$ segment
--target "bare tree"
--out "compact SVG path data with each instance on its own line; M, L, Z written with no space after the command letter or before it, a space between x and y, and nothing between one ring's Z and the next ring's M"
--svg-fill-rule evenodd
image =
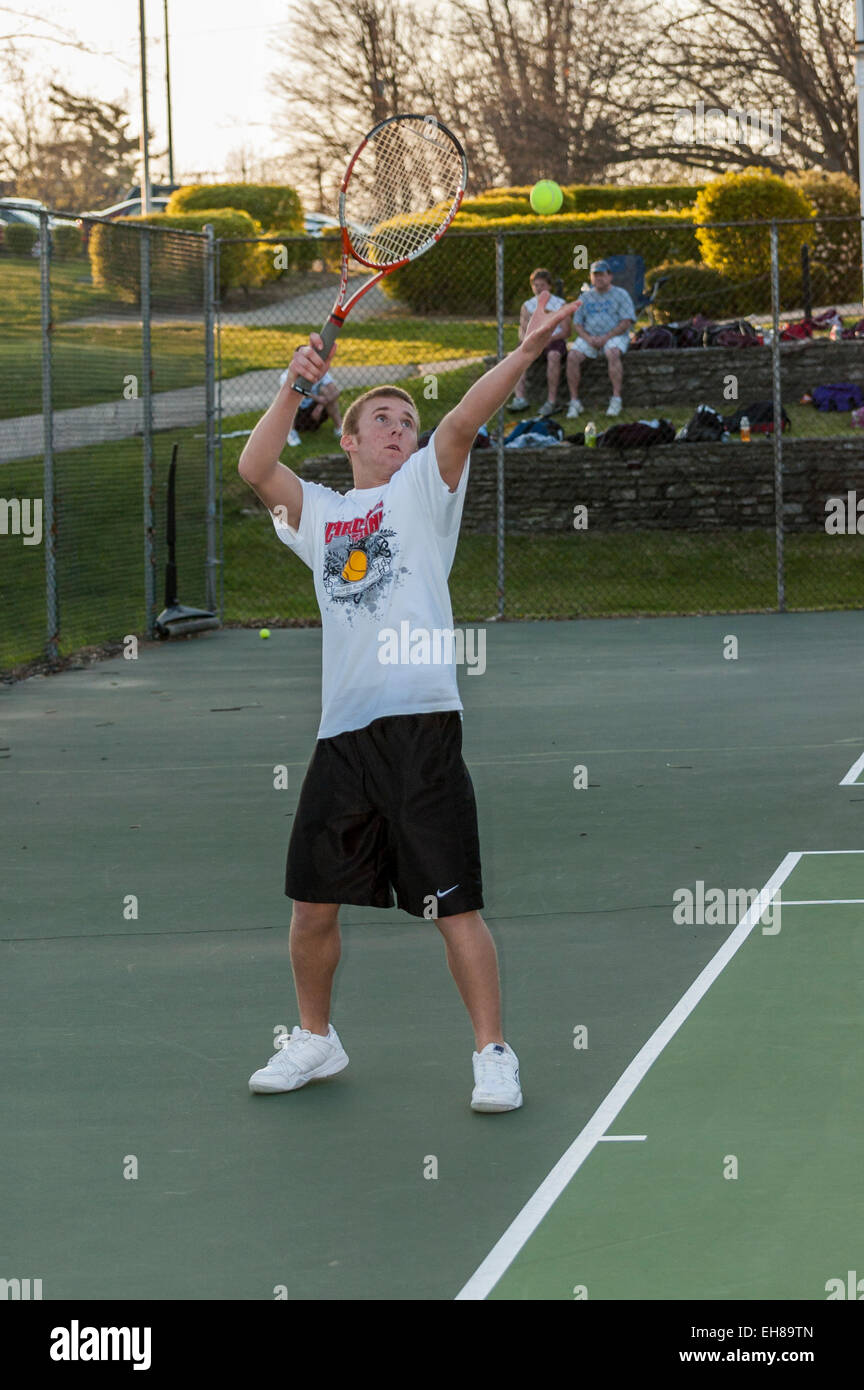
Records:
M495 168L496 177L512 184L527 184L544 175L562 182L597 182L612 168L633 160L632 135L641 115L650 110L651 96L641 79L644 49L657 4L650 0L560 0L454 0L456 45L462 56L453 100Z
M134 180L138 162L138 139L128 132L127 103L108 102L71 93L54 78L49 78L47 103L34 86L13 44L0 59L13 114L0 119L0 178L9 179L19 197L36 197L58 211L77 211L115 201L121 188Z
M854 65L854 5L848 0L727 0L691 0L658 26L646 71L656 98L655 110L640 125L639 148L646 157L669 158L687 167L718 171L761 164L777 171L810 167L846 172L857 180L857 123ZM675 112L697 104L730 113L725 133L720 119L703 131L697 127L692 142L674 139ZM777 125L773 112L779 112L779 140L750 139L756 122L744 123L748 112L762 114L765 126Z
M296 3L289 22L290 36L276 41L273 48L288 61L285 68L273 74L271 90L282 102L273 130L285 141L292 181L323 208L333 203L347 163L361 136L377 122L401 111L414 111L419 102L422 114L435 111L439 8L411 0L318 0L311 26L308 8Z
M76 38L73 32L44 17L6 6L0 5L0 15L3 27L8 31L0 33L0 43L8 43L18 40L35 40L52 43L62 47L69 47L85 52L91 51L83 42ZM36 26L46 26L48 32Z

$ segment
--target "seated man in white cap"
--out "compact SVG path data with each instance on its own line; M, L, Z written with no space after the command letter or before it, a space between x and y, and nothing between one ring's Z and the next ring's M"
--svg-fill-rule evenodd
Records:
M567 357L567 380L571 398L566 419L577 418L584 408L579 398L579 385L582 363L588 358L596 358L602 349L606 356L612 389L607 415L616 416L622 409L623 355L629 346L629 331L636 319L633 301L625 289L612 285L612 274L607 261L599 260L590 265L591 288L581 294L581 304L573 316L574 339Z

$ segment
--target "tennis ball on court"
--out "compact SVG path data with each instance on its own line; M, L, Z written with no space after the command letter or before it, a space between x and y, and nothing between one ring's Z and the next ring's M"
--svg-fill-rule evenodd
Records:
M349 555L342 572L342 579L347 582L357 582L365 576L368 564L366 555L363 550L354 550Z
M259 634L262 639L270 638L270 630L266 628L261 629Z
M530 194L530 206L536 213L545 215L557 213L563 205L563 191L556 182L549 180L542 180L534 185Z

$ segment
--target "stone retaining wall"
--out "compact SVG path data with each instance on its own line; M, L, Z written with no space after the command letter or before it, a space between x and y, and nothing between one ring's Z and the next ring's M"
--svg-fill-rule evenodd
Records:
M505 450L506 525L509 533L555 532L572 528L575 505L587 505L589 529L712 529L774 526L774 461L770 439L761 439L750 444L673 444L619 455L615 451L562 445L540 450ZM826 499L855 491L864 501L864 439L791 440L787 435L783 442L785 526L791 530L824 530ZM497 460L494 448L474 451L462 525L466 532L495 533ZM302 476L344 492L353 485L347 460L341 455L306 463Z
M773 397L771 348L763 347L746 349L706 348L638 351L625 353L623 399L626 407L674 405L708 403L728 415L743 404ZM850 381L864 388L864 339L836 342L824 338L780 345L783 399L795 403L816 385ZM610 389L606 360L594 360L583 363L579 395L585 406L607 405ZM546 398L544 362L534 363L529 371L529 395L538 405ZM738 381L738 400L723 396L727 380L734 375ZM565 405L569 397L563 371L558 400Z

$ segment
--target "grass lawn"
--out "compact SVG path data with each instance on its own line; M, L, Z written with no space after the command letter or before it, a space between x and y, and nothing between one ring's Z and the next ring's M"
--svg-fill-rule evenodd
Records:
M562 618L751 611L776 607L774 533L767 531L697 533L642 531L508 537L505 547L506 618ZM140 439L66 452L57 458L61 654L145 630ZM236 471L245 438L223 440L224 588L226 622L269 626L318 619L311 572L279 543L263 505ZM206 607L203 438L201 427L156 434L154 444L156 484L156 611L164 598L164 497L172 444L179 441L178 506L180 601ZM861 608L864 591L864 536L831 537L818 533L786 536L786 599L789 609ZM40 657L45 643L44 545L28 546L11 535L0 549L0 593L8 620L0 629L0 671ZM497 561L495 536L462 532L450 580L455 622L483 622L497 612ZM439 399L425 400L422 378L407 382L427 425L433 425L462 394L480 368L467 368L438 377ZM42 497L42 460L3 465L3 497ZM302 474L304 459L339 450L325 426L295 450L284 449L282 459ZM258 412L224 420L223 432L253 427Z
M52 263L53 361L54 403L57 409L121 400L126 377L141 374L140 331L129 308L91 285L87 260ZM417 318L396 313L356 326L338 342L337 361L343 367L398 363L416 365L494 353L498 340L493 319L466 320ZM39 262L33 258L0 255L0 420L42 410L39 290ZM296 325L223 325L221 336L221 370L223 379L287 363L295 344L322 325L311 323ZM155 324L152 329L153 390L162 391L202 384L204 379L203 327L196 323ZM854 433L848 416L785 403L792 422L792 437L826 437ZM691 417L693 405L677 407L626 407L621 421L662 415L678 427ZM128 315L129 323L74 326L68 320L100 313ZM456 387L465 379L460 372L438 378L443 397L454 398L445 381ZM504 327L505 352L515 346L518 331L514 322ZM265 314L274 294L249 297ZM429 424L437 419L429 401L417 399ZM246 301L234 294L230 307L243 308ZM730 413L735 403L717 401L718 408ZM599 431L608 423L602 413L595 420ZM346 402L360 391L344 392ZM568 432L576 426L563 422Z

